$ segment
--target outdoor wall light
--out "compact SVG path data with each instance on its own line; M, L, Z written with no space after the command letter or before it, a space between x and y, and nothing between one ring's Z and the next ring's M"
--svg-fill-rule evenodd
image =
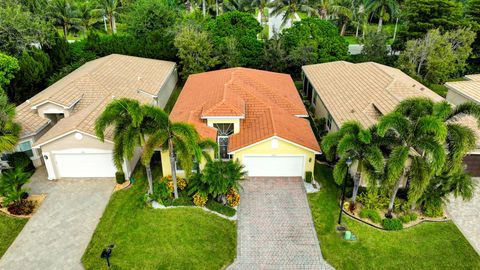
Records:
M45 160L48 160L48 156L46 155L43 156Z

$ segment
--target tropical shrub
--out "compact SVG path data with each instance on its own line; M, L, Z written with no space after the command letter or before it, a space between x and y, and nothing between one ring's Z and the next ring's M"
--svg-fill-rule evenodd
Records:
M307 171L305 175L305 181L308 183L312 183L313 175L311 171Z
M205 206L209 209L213 211L217 212L226 216L231 217L235 215L236 214L236 210L228 206L226 206L218 202L213 200L209 200L206 204Z
M386 208L388 204L388 198L381 196L378 192L374 191L369 191L362 193L359 195L357 200L367 209L377 210L379 209Z
M407 208L407 203L405 201L398 198L395 198L394 201L394 207L393 209L394 213L399 213L403 211L406 211L408 207Z
M125 181L125 176L124 172L120 171L118 171L115 173L115 177L117 184L123 184Z
M233 188L230 188L226 196L228 203L229 206L234 207L238 205L239 205L240 201L240 196L237 191Z
M164 202L172 197L172 191L167 187L167 183L165 180L161 179L160 181L156 182L154 182L153 188L153 192L150 196L150 200L151 199L158 202L163 204Z
M25 152L13 152L15 153L8 154L7 158L8 162L11 167L15 168L19 167L23 169L23 171L29 172L33 173L35 170L35 168L32 161L29 157Z
M27 171L22 167L14 167L14 168L3 171L0 180L0 194L6 197L10 196L8 194L13 192L15 193L21 191L24 184L28 183L29 180L33 173Z
M381 218L377 211L372 209L362 209L360 213L360 217L363 218L367 218L371 220L372 222L377 223L381 223L382 219Z
M228 161L217 160L215 161L209 161L203 170L203 174L198 174L191 177L190 184L189 194L198 193L205 195L210 195L214 198L224 195L231 189L239 190L240 188L239 181L244 179L246 173L243 171L243 167L239 162L230 160Z
M208 200L208 197L199 193L195 193L193 196L193 203L197 206L204 207Z
M439 198L433 198L430 200L428 200L423 203L423 212L425 216L430 217L438 217L443 215L443 203L441 199Z
M396 218L388 219L388 218L382 220L382 226L387 230L399 230L403 229L403 225L401 220Z
M417 214L415 213L409 213L411 214L406 214L402 216L399 217L399 218L402 222L403 223L407 223L411 221L415 221L417 218Z
M171 175L167 176L165 176L161 179L167 184L168 189L170 189L172 193L173 192L174 192L173 180ZM187 184L186 180L183 178L177 177L177 188L181 190L183 190L186 188Z

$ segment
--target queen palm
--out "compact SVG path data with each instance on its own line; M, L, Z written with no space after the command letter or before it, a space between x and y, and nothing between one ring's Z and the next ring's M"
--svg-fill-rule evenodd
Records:
M393 132L399 143L391 149L386 168L386 175L384 179L384 184L392 189L387 216L391 216L393 209L393 204L402 179L408 178L409 184L409 199L410 203L414 203L426 189L432 176L441 172L443 166L446 159L444 145L448 130L444 122L439 118L428 113L428 104L433 102L426 99L412 99L401 102L395 111L386 115L380 119L377 132L381 136L385 136L387 132Z
M146 143L143 155L142 156L142 160L149 160L155 150L160 147L169 151L170 161L175 198L178 198L176 170L178 161L187 175L191 172L194 164L194 159L200 161L202 154L199 146L200 140L199 134L192 125L185 123L171 121L166 113L160 109L151 107L147 113L158 126L155 132L150 134Z
M98 22L99 18L97 10L93 9L93 7L92 2L88 1L83 2L79 3L78 8L78 14L79 24L82 30L84 38L86 35L86 31L90 30L93 25Z
M118 0L98 0L98 6L97 11L100 11L103 15L103 16L107 18L109 22L110 28L113 34L117 33L116 26L116 17L121 8L120 8Z
M14 150L16 145L21 128L20 125L14 122L15 112L15 106L7 101L9 100L6 95L0 92L0 149L0 153L7 152ZM0 91L2 90L0 87Z
M388 21L390 18L392 14L396 14L398 12L399 6L398 2L395 0L370 0L367 5L367 9L371 12L375 12L378 18L378 25L377 32L380 32L382 28L383 22L384 20Z
M294 20L296 12L305 12L309 14L315 13L316 11L308 0L274 0L271 4L272 10L271 14L275 16L284 14L282 20L282 25L284 25L290 20Z
M56 20L56 24L62 26L65 40L67 39L68 33L68 29L73 26L78 24L78 13L74 4L76 4L71 0L54 0L49 3L50 16Z
M480 125L480 106L472 102L468 102L460 105L454 108L446 101L435 103L428 99L416 98L403 101L398 105L397 111L413 119L417 118L421 115L430 115L438 118L445 123L447 130L447 134L445 142L445 148L447 151L446 161L443 166L440 174L431 176L430 182L425 190L417 189L415 185L409 190L409 200L414 202L419 199L423 201L434 198L444 199L450 192L457 196L461 196L465 199L471 198L473 191L473 183L471 179L465 172L463 166L463 159L468 152L475 148L476 144L476 138L473 130L457 122L458 117L462 116L469 115L477 119L477 124Z
M377 184L372 182L372 175L382 173L384 168L384 157L380 147L381 140L376 139L376 126L366 129L362 128L361 124L355 121L350 121L343 124L340 130L336 132L328 134L322 141L322 149L327 156L327 160L332 160L335 155L340 156L340 161L336 163L333 173L334 179L337 184L341 184L344 180L348 172L348 167L345 160L350 157L357 165L357 169L354 178L354 187L352 195L352 202L355 203L361 178L363 177L369 181L373 186Z

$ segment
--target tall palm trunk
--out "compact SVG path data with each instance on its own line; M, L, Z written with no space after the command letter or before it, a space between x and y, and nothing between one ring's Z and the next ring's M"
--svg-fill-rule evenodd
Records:
M63 28L64 36L65 40L69 40L67 39L68 31L68 27L66 23L63 24Z
M355 204L361 178L361 174L362 168L363 167L361 163L359 163L356 174L355 173L354 182L354 186L352 194L352 203Z
M176 171L176 161L174 153L173 143L171 139L170 138L168 142L169 148L170 162L171 168L173 185L174 189L174 197L175 199L178 198L177 184Z
M216 17L218 17L219 13L218 0L216 0L215 7L216 5Z
M202 0L202 5L203 17L207 16L206 15L206 7L205 0Z
M396 19L394 31L393 38L393 42L395 41L396 37L397 30L398 28L398 24L399 18L397 17Z
M116 26L115 17L113 13L109 15L110 19L110 24L112 31L113 34L116 34L117 30L116 31Z
M348 21L349 20L345 20L342 25L341 29L340 36L344 36L345 34Z
M377 32L381 32L383 23L383 18L380 16L378 24Z
M359 22L356 27L356 33L355 37L358 38L359 32Z
M396 182L393 190L391 196L388 208L388 213L387 211L386 217L392 217L393 208L394 204L394 201L396 197L396 195L400 186L400 183L403 178L404 178L405 174L405 170L404 168L402 175Z
M149 188L148 193L149 195L153 194L153 180L152 173L150 165L150 162L148 162L145 166L147 177Z

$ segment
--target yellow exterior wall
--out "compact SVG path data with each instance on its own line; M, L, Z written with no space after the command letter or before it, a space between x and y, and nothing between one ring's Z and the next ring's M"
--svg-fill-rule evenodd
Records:
M223 119L207 119L207 125L211 127L213 127L214 124L219 123L233 123L234 125L234 134L236 134L240 132L240 119L232 119L227 118Z
M161 152L161 157L162 169L163 175L167 176L172 174L172 171L170 163L169 151L168 150L164 150L162 151ZM202 157L202 159L200 163L200 168L201 170L205 167L206 163L206 159ZM178 171L177 169L177 176L181 177L185 177L185 172L183 171ZM213 159L214 156L214 150L212 149L208 149L210 150L206 150Z
M269 140L247 148L237 152L233 154L233 159L243 163L243 156L246 155L301 155L305 156L305 171L314 171L315 157L315 153L311 151L288 142L277 138L278 144L278 148L272 148L272 139Z

